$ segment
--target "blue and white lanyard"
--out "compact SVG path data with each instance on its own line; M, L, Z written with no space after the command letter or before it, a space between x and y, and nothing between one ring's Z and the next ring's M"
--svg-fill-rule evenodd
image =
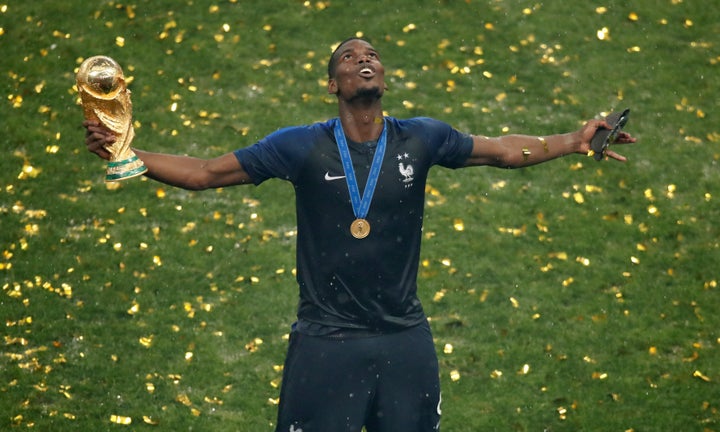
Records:
M380 173L386 147L387 137L387 125L384 120L383 131L380 136L362 197L360 195L356 178L348 146L342 126L339 118L336 118L334 126L334 133L341 159L351 200L352 207L356 218L363 219L367 216Z

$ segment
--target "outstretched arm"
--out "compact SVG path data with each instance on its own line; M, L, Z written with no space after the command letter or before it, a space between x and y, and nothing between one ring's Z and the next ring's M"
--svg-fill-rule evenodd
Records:
M252 183L252 180L233 154L229 153L213 159L203 159L187 156L181 156L149 152L133 149L148 169L146 176L163 183L189 190L199 190ZM82 124L86 129L86 144L89 151L106 160L111 156L105 147L113 143L115 138L108 130L93 121L86 121Z
M582 128L577 131L569 133L539 137L524 135L508 135L500 137L493 137L473 136L473 149L470 157L465 166L473 166L484 165L507 168L519 168L537 164L573 153L586 154L590 151L590 141L598 128L612 128L605 120L590 120ZM615 143L620 144L633 143L637 140L625 132L620 132ZM608 149L604 154L608 157L622 162L627 161L625 157Z

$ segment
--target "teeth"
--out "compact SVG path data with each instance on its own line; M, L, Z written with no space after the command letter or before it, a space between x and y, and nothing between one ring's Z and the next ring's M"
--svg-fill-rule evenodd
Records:
M368 68L364 68L359 72L363 73L367 73L366 72L372 73L372 70Z

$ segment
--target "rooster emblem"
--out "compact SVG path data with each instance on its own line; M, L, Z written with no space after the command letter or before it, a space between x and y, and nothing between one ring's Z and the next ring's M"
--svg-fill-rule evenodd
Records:
M403 182L406 183L412 182L414 180L413 175L414 175L414 171L413 167L409 163L406 167L401 161L398 166L399 167L399 171L404 177Z

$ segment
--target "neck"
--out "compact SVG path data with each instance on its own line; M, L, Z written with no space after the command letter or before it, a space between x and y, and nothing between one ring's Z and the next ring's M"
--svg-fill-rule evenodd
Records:
M364 107L351 107L341 103L339 113L344 132L349 139L356 142L364 142L378 139L384 126L382 109L379 103Z

